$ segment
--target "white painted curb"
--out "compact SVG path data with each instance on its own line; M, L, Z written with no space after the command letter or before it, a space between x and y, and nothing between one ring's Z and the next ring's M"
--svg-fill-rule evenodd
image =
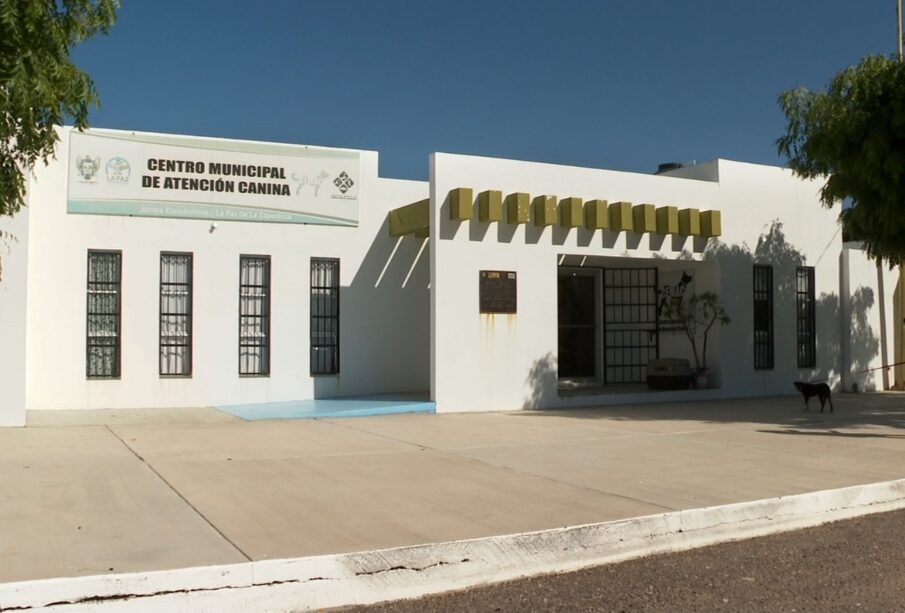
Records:
M298 611L409 598L539 574L567 571L659 553L684 550L707 545L796 529L868 514L905 508L905 479L880 483L601 523L528 533L366 552L163 571L40 580L0 584L0 610L85 612L206 611Z

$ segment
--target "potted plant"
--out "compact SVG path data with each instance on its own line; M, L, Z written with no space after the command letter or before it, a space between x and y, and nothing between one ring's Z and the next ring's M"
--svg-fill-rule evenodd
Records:
M707 345L709 333L715 324L722 326L728 324L730 320L720 299L714 292L703 292L686 297L679 296L667 302L664 306L663 314L665 318L674 322L683 330L691 344L695 361L696 371L695 386L699 388L707 387L708 382L707 357Z

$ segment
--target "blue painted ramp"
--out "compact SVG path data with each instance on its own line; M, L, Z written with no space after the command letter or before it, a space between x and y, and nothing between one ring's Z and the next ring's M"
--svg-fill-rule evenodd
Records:
M389 394L379 395L321 399L312 399L293 401L219 406L218 409L248 421L280 419L292 419L354 417L408 413L436 413L435 405L426 394Z

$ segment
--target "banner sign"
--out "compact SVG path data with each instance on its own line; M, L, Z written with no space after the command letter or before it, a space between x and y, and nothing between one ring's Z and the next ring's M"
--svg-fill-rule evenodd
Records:
M239 221L357 226L360 172L359 153L299 146L120 132L72 130L70 134L67 211L71 213Z

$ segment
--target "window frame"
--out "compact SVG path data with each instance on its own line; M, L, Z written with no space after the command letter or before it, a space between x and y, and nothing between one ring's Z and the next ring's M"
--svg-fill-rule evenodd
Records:
M811 266L798 266L796 270L796 355L798 368L816 368L816 306L815 283L815 269ZM806 286L802 290L802 279L804 279Z
M240 377L269 377L271 372L271 294L272 288L271 255L245 254L240 254L239 265L238 322L238 373ZM258 319L264 321L263 325L255 327L263 329L264 337L264 343L252 343L244 342L242 334L244 318L248 319ZM243 284L243 265L247 262L259 261L265 263L263 277L263 283L259 285L249 284ZM243 298L254 298L254 294L243 295L243 288L263 288L261 307L259 315L243 313ZM243 371L243 349L258 348L263 350L263 358L259 356L258 361L264 366L256 371Z
M121 250L95 249L89 249L87 253L86 266L86 359L85 368L86 378L90 380L117 380L121 378L122 370L122 293L123 259ZM101 374L93 373L91 369L92 362L91 357L93 347L102 347L110 345L92 343L92 338L102 338L98 336L92 337L91 316L115 316L115 335L113 371ZM99 292L102 288L93 288L91 284L104 284L113 285L116 296L116 312L92 312L92 295ZM91 268L92 256L113 256L116 264L116 279L112 281L92 281L91 274Z
M194 263L193 252L161 251L160 257L159 304L158 361L158 375L163 378L191 378L193 374L193 360L194 304L193 300L194 282L194 274L193 267ZM187 344L164 343L164 316L171 317L186 317ZM187 286L186 313L170 312L164 313L164 286ZM183 283L177 283L170 281L164 281L164 257L187 258L187 281ZM183 359L183 363L187 363L187 369L184 368L185 372L164 372L164 348L171 347L184 347L188 357Z
M754 265L752 277L753 337L753 362L755 370L771 370L775 368L775 343L774 332L773 267L769 265ZM766 329L759 329L759 311L758 306L759 301L766 304L765 313ZM763 288L759 290L759 273L767 278L760 278ZM758 340L758 333L765 333L765 340Z
M310 257L309 312L309 374L313 377L339 375L340 369L340 259L336 258ZM333 313L325 315L320 311L316 315L314 305L316 298L315 290L335 292ZM324 319L333 321L334 343L315 343L316 336L322 333L323 327L317 324ZM333 284L329 285L315 285L317 265L330 265L332 269ZM320 361L315 359L316 349L329 348L333 350L331 363L320 369Z

